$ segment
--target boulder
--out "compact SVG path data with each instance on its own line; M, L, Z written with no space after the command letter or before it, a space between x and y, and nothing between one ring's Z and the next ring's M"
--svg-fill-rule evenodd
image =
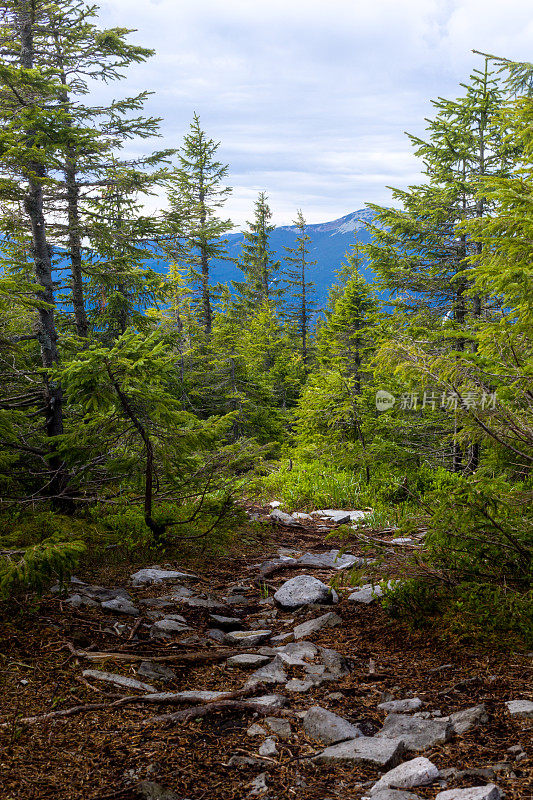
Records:
M425 757L419 757L403 763L395 767L383 775L379 781L371 787L371 795L373 799L379 791L391 788L407 789L430 784L439 777L439 771L435 765Z
M255 630L253 631L233 631L225 634L225 641L229 644L245 647L253 647L259 644L268 638L272 632L271 630Z
M313 706L308 710L303 718L303 726L306 733L312 738L326 745L330 745L347 740L361 737L362 733L359 728L342 717L335 714L330 711L319 706Z
M528 700L520 699L516 700L512 700L505 703L510 715L514 717L533 718L533 702Z
M387 769L395 766L399 763L404 752L404 747L401 739L379 739L361 736L361 737L342 742L328 747L312 759L315 764L355 763L367 764Z
M500 800L501 796L500 792L497 786L493 784L488 785L463 789L453 789L439 792L434 800Z
M326 627L333 627L342 623L341 617L333 612L329 612L319 617L302 623L294 628L294 636L295 640L304 639Z
M418 710L422 705L422 700L417 697L413 698L408 698L384 702L378 705L378 708L385 711L395 713L404 713Z
M195 575L179 571L169 570L156 566L142 569L131 575L132 584L135 586L165 582L177 582L182 579L196 577Z
M448 718L436 719L425 719L408 715L390 714L386 719L382 728L375 737L396 739L401 738L407 750L422 751L434 745L448 741L453 732L453 728Z
M114 685L129 689L138 690L144 693L156 693L156 689L152 685L141 682L129 677L103 671L90 669L87 669L82 672L83 677L91 679L98 680L110 683Z
M274 595L275 601L284 608L292 609L311 604L329 604L338 602L338 597L335 591L321 581L309 575L298 575L286 581Z

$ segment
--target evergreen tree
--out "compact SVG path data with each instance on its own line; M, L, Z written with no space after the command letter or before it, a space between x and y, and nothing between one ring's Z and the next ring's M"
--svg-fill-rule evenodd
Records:
M238 265L245 275L245 282L235 282L235 287L240 297L239 303L245 315L257 308L264 302L278 304L281 294L279 273L280 261L274 261L272 252L270 248L270 236L275 227L269 221L272 215L265 192L261 192L255 204L255 213L254 220L248 223L248 230L244 231L241 257Z
M172 175L169 196L171 211L178 220L179 247L184 245L185 252L180 254L180 263L187 264L189 279L200 299L203 326L207 337L211 335L213 314L210 283L212 260L226 257L226 243L222 236L233 228L231 220L221 220L216 216L232 190L222 184L227 175L228 167L215 159L220 143L208 138L200 125L200 117L195 113L188 133L184 138L184 142L179 151L179 166Z
M314 283L308 280L308 270L317 264L316 260L309 260L309 244L311 240L306 231L306 222L301 210L298 210L296 219L292 222L297 227L298 233L294 247L285 247L286 252L285 261L287 265L284 275L285 282L288 288L288 298L285 310L285 318L294 324L297 331L302 359L305 372L309 367L309 343L311 331L312 320L317 308L315 300Z

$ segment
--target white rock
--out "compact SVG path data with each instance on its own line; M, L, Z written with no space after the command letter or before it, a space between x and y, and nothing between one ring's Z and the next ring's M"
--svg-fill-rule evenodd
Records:
M520 700L513 700L506 702L506 706L511 716L529 718L533 717L533 702L528 700L518 699Z
M291 515L284 512L278 509L274 509L270 515L270 517L274 522L288 526L293 526L298 524L297 520L294 519Z
M307 642L292 642L281 647L275 648L275 652L277 652L282 661L287 665L292 666L306 666L309 660L315 659L319 652L319 648L314 644Z
M298 566L340 570L349 568L357 564L364 565L365 560L353 555L345 553L341 554L341 551L334 549L325 553L305 553L297 559Z
M430 784L439 777L439 771L435 765L425 757L419 757L403 763L395 767L383 775L379 781L372 787L370 792L373 798L376 792L389 788L407 789Z
M399 713L404 713L418 710L422 706L422 702L420 698L414 697L416 698L408 698L384 702L378 705L379 708L388 712Z
M309 575L299 575L286 581L274 595L274 598L278 604L285 608L291 609L310 604L337 603L338 597L335 591L321 581Z
M405 745L406 749L418 751L424 750L436 744L448 741L454 731L448 718L436 719L425 719L408 715L396 714L390 714L385 720L382 730L377 733L377 737L391 738L395 739L401 738Z
M351 512L342 510L334 509L323 509L312 512L314 516L315 515L322 519L327 519L338 524L342 524L347 523L351 521Z
M134 586L165 582L174 582L186 578L196 577L194 574L171 570L162 569L158 567L151 567L142 569L130 576Z
M310 514L301 512L293 512L292 516L297 519L301 519L310 520L313 518Z
M366 584L359 589L350 594L348 598L349 601L365 604L369 604L383 596L383 591L379 585Z
M434 800L500 800L501 796L500 792L497 786L493 784L488 785L463 789L453 789L439 792Z
M333 612L329 612L321 616L303 623L295 627L294 632L294 636L295 640L304 639L326 627L333 627L342 623L341 617Z
M259 755L266 757L273 757L278 753L277 749L275 739L271 737L269 737L262 743L259 749Z
M366 796L361 800L422 800L419 796L411 792L393 789L385 789L378 792L370 797Z
M303 718L303 728L310 737L327 745L335 744L339 742L360 737L362 733L359 728L351 723L347 720L319 706L313 706L308 710Z
M365 763L385 768L393 767L399 763L404 751L403 743L400 739L396 740L388 739L379 739L361 736L361 737L330 746L313 758L313 762L319 764L330 764L346 762L351 763Z
M129 677L118 674L110 673L98 670L87 669L82 672L83 677L89 678L111 683L125 688L139 690L145 693L156 693L157 691L154 687L149 684L138 681Z
M273 501L269 503L270 507L274 508L272 509L278 508L282 505L281 501Z
M271 630L255 630L253 631L234 631L226 633L225 640L230 644L242 646L255 646L259 644L270 636L272 632Z

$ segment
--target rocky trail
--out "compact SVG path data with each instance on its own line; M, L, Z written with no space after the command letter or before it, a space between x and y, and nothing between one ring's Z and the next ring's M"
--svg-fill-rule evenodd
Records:
M34 614L20 614L2 622L0 671L2 679L0 800L130 800L219 800L247 798L330 800L499 800L533 799L533 654L482 651L462 645L450 647L422 630L413 632L387 617L380 605L380 589L369 584L355 591L344 577L352 566L364 569L369 555L354 545L341 554L325 540L325 533L341 523L360 519L364 512L328 510L318 515L287 515L278 509L257 508L252 516L270 523L260 544L238 546L224 557L195 563L150 565L126 572L124 567L73 578L65 594L54 586ZM392 562L397 547L422 547L420 539L393 540L390 530L373 534L388 545Z

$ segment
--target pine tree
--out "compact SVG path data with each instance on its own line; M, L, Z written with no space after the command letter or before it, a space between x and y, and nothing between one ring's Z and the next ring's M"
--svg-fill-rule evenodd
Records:
M270 245L270 236L275 227L269 221L272 215L265 193L261 191L255 204L255 215L253 221L247 223L248 229L244 231L241 257L237 264L245 276L245 280L241 282L235 282L234 286L240 296L239 304L245 315L259 307L265 302L278 305L282 293L279 276L280 262L274 260Z
M210 282L213 259L226 258L226 243L222 237L234 227L230 220L219 219L217 215L232 190L222 184L228 173L228 167L215 159L220 143L208 138L200 125L200 117L195 113L188 133L184 138L184 142L179 151L179 167L172 173L169 196L171 212L178 220L180 262L188 267L189 279L198 294L204 329L207 337L211 335L213 314ZM181 254L181 245L186 250Z
M285 247L286 252L285 261L287 265L284 275L284 279L288 289L288 297L284 313L286 319L295 325L298 336L300 350L304 367L304 372L308 372L310 357L309 348L312 320L317 308L315 300L314 283L308 280L308 271L318 262L309 259L309 244L311 240L306 231L306 222L301 210L298 210L296 218L293 222L298 231L294 247Z

